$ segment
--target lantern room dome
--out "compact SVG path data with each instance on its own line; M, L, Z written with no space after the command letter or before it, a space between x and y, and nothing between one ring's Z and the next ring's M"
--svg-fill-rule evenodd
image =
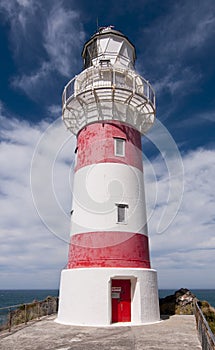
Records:
M124 67L130 68L134 68L135 58L136 58L135 49L133 45L124 34L116 30L114 30L112 26L107 27L102 27L92 36L90 40L85 43L83 50L82 55L84 62L84 67L85 69L91 66L108 65L118 65Z

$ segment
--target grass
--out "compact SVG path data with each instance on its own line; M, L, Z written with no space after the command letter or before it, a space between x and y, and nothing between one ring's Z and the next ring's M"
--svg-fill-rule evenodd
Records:
M200 300L199 305L205 317L212 332L215 336L215 309L206 301L201 301Z

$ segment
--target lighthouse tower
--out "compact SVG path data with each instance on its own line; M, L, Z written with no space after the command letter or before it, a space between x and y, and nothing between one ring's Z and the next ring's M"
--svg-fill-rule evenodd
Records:
M75 151L76 163L74 171L73 196L69 253L67 269L62 271L61 278L59 308L57 322L64 324L104 326L119 322L128 322L132 324L145 324L159 321L159 312L157 278L156 271L151 269L150 262L144 189L141 137L153 124L155 116L155 97L153 89L148 82L134 71L135 56L135 48L126 36L110 27L102 27L84 46L82 55L84 62L84 70L67 84L63 93L63 119L66 126L77 138L77 147Z

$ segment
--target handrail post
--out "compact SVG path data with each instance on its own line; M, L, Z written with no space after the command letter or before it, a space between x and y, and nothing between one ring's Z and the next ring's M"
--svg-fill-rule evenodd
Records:
M25 324L27 324L27 304L25 304L25 311L24 309L25 315Z
M12 315L11 308L9 308L9 318L8 327L8 331L11 332L12 324Z
M38 320L39 318L40 320L40 303L38 300L37 305Z

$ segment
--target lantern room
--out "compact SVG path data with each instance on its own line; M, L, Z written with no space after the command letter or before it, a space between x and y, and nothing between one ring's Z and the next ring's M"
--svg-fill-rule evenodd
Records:
M135 53L135 49L133 45L123 34L118 31L114 30L112 26L100 28L98 32L85 44L83 50L82 55L84 62L84 69L88 68L91 66L103 66L111 64L116 66L118 65L132 69L134 68L135 59L136 57Z

